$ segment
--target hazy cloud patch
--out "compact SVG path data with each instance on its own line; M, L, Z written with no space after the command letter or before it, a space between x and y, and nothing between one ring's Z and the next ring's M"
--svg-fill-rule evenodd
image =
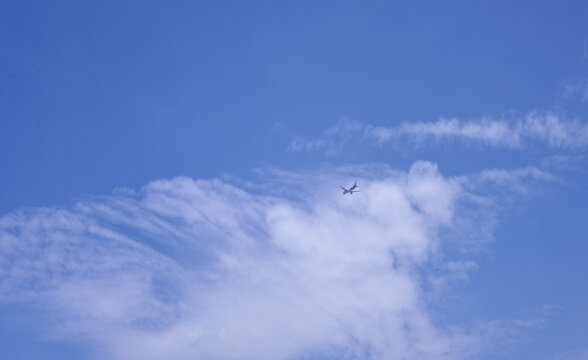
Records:
M485 206L471 201L462 178L446 178L433 163L417 162L406 173L382 165L366 167L299 173L274 171L275 180L267 179L269 191L263 192L264 184L255 184L255 192L218 180L196 180L184 177L153 181L139 191L126 190L84 201L68 209L43 208L21 210L0 218L0 300L38 307L54 318L56 326L46 330L58 338L79 337L119 359L181 359L196 358L219 359L292 359L316 353L344 358L398 359L466 359L483 347L483 329L435 323L427 302L427 289L420 274L441 256L442 229L456 229L469 220L470 212L462 210L464 200L471 206ZM479 266L471 260L449 259L442 263L444 286L464 279ZM349 180L353 172L363 192L342 197L337 186ZM479 175L482 179L502 182L509 175L492 173ZM279 189L281 182L285 188L306 189L304 196L293 196ZM532 176L544 176L527 169Z

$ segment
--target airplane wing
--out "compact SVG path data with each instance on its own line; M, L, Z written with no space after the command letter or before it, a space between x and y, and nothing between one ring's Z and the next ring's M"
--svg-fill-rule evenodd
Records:
M345 191L350 191L346 189L345 188L341 186L339 187Z

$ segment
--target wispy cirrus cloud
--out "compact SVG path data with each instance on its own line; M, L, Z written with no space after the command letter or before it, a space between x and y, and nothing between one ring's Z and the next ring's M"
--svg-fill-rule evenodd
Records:
M347 358L398 359L468 359L483 344L483 328L471 329L435 322L426 302L426 291L419 275L441 251L439 230L456 227L469 212L460 212L464 180L444 177L433 163L416 162L407 173L382 167L378 173L370 171L370 179L360 179L362 196L341 196L333 187L350 179L347 170L299 174L279 173L276 183L295 184L312 179L313 187L304 197L289 198L274 183L266 193L260 183L253 192L218 180L196 180L185 178L153 181L138 192L127 191L80 202L68 209L43 208L17 211L0 219L0 301L39 307L55 319L56 326L46 330L58 338L79 337L116 359L183 359L194 358L221 359L288 359L319 354ZM470 260L447 260L444 268L445 284L465 278L478 267Z
M563 89L562 97L566 99L575 98L579 98L583 102L588 101L588 79L584 79L579 81L571 83L566 84Z
M551 357L547 358L547 360L584 360L588 359L588 348L583 348L585 349L582 349L571 351L564 352Z
M460 183L463 188L468 189L478 189L482 187L489 188L497 188L506 189L510 192L520 192L524 193L531 190L530 184L541 182L558 182L562 181L558 177L551 173L533 166L526 166L526 167L511 169L485 169L478 173L456 177L456 181Z
M321 151L329 156L341 153L343 148L352 141L363 145L408 144L416 145L431 141L459 141L503 148L518 149L536 143L552 148L567 149L576 149L588 147L588 125L578 120L570 120L559 114L552 112L531 111L524 116L506 119L486 117L475 120L462 120L455 118L442 118L435 122L420 122L404 123L395 127L389 127L365 125L344 119L328 130L320 138L308 140L298 137L293 139L287 149L292 152L305 151Z

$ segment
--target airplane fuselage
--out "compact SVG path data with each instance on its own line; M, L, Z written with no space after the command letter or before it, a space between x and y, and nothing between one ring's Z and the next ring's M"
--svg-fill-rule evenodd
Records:
M354 190L359 186L355 183L348 189L347 189L341 186L340 187L343 191L343 195L348 194L353 194L355 192L359 192L359 190Z

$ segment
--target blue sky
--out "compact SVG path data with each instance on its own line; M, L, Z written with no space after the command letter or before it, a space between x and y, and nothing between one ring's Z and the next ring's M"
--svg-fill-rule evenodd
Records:
M0 344L11 359L236 359L513 359L580 360L588 358L587 234L588 181L588 6L583 2L462 2L403 4L384 2L178 2L136 1L89 3L74 2L0 1L0 313ZM343 197L338 187L357 180L363 192Z

